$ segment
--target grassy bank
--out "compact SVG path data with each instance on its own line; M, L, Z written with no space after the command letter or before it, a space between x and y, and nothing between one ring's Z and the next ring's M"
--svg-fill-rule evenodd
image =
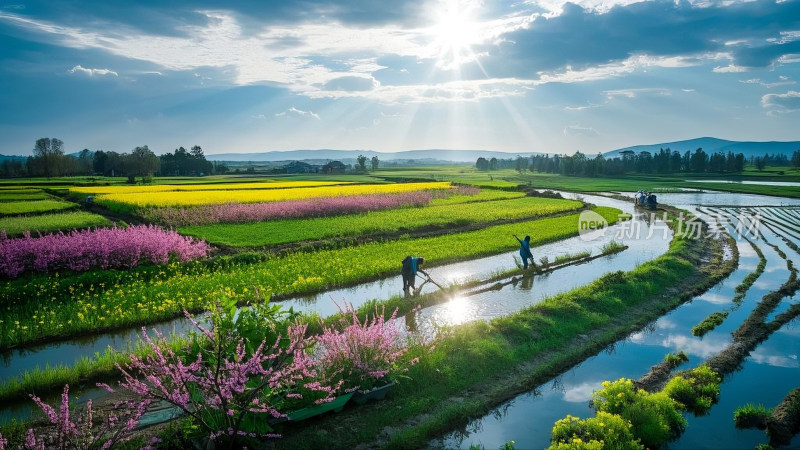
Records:
M16 236L21 235L26 231L30 231L34 237L38 233L48 233L60 231L67 231L92 227L108 226L112 225L111 221L102 216L83 211L77 211L73 212L69 212L39 215L34 217L6 217L0 218L0 230L4 230L8 236Z

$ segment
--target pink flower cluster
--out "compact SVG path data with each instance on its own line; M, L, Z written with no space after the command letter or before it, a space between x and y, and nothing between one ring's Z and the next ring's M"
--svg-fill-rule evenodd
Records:
M170 226L201 225L219 223L241 223L281 219L334 216L411 206L423 206L428 204L432 198L447 194L431 191L416 191L407 193L389 194L378 194L309 199L267 203L245 204L234 203L186 208L150 208L142 210L140 214L148 220Z
M19 445L17 449L32 450L43 450L52 448L88 450L100 448L104 450L126 441L133 437L133 432L149 404L147 400L140 402L131 401L125 402L120 414L113 412L107 415L101 420L95 420L92 399L88 401L82 414L77 414L74 422L70 414L69 403L69 385L65 385L61 398L61 404L58 410L43 402L39 397L31 395L32 399L43 412L53 427L51 428L41 427L37 429L29 428L24 437L24 442ZM0 450L5 450L10 443L0 433ZM157 437L151 440L152 445L161 441ZM148 444L145 449L155 449Z
M280 437L273 433L259 433L241 429L249 423L245 419L252 414L266 414L273 418L286 418L272 402L292 392L301 381L316 376L314 371L299 358L308 342L305 325L297 325L289 328L285 338L279 335L273 345L263 341L252 353L246 350L245 341L233 330L221 328L215 324L210 330L203 327L188 313L184 312L205 337L196 358L187 362L169 348L163 336L156 332L156 339L150 338L143 327L142 334L152 354L142 357L131 355L131 362L126 367L118 366L124 378L120 385L147 402L164 401L180 408L195 420L212 439L235 441L240 437ZM321 392L327 401L332 401L335 389L319 384L309 389ZM257 420L267 422L267 418Z
M322 374L332 375L336 378L342 377L344 390L350 392L359 389L365 390L382 383L392 369L396 369L400 358L408 350L402 330L396 325L396 309L388 320L384 319L384 312L376 310L372 320L361 321L351 306L347 305L342 312L351 319L350 323L340 331L331 327L325 327L322 334L316 337L316 351L311 355L301 355L314 361L312 365Z
M73 231L67 234L61 232L33 238L28 231L22 238L8 239L4 231L0 231L0 275L13 278L28 270L47 272L62 269L84 271L94 267L105 268L133 268L146 259L155 264L166 264L172 254L183 262L208 255L210 248L206 242L183 236L172 230L168 231L153 225L139 225L126 228L100 228L92 230Z

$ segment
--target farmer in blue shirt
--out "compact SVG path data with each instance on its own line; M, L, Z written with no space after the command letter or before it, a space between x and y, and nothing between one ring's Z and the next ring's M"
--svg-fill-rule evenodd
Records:
M424 258L418 257L407 256L402 262L401 274L403 279L403 290L408 293L409 288L413 290L415 287L415 279L418 271L427 276L429 275L419 267L424 263Z
M517 240L520 244L520 248L519 252L523 263L523 268L526 269L528 268L528 259L530 259L533 264L533 256L530 247L530 236L526 235L521 241L516 235L513 235Z

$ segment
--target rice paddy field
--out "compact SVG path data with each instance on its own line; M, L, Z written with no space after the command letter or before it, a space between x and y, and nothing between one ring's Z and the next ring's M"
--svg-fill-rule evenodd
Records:
M538 194L535 189L572 187L575 191L623 190L645 183L668 192L679 187L678 179L574 180L544 174L484 173L461 169L423 168L378 171L369 175L271 178L158 179L152 186L65 179L0 187L0 390L0 433L20 443L33 413L27 398L31 392L57 400L64 384L101 404L104 396L89 388L98 382L114 384L125 377L113 368L113 361L129 364L161 351L135 337L142 326L159 328L161 349L188 367L206 341L232 335L233 345L210 359L256 357L259 340L284 336L270 351L277 352L301 325L312 361L295 352L291 364L317 364L340 337L353 332L365 347L340 360L348 367L367 354L387 365L369 372L395 380L387 400L322 415L312 423L293 419L258 430L283 434L282 441L246 440L249 446L313 447L348 448L367 443L394 448L433 446L471 448L472 440L446 433L520 393L529 392L640 327L718 283L730 284L750 273L743 269L728 278L749 246L722 236L702 242L685 237L684 213L713 222L716 214L760 211L770 231L769 243L751 243L761 256L760 271L734 292L743 314L754 279L785 261L787 279L761 287L785 293L794 288L792 259L797 256L797 208L760 209L756 203L736 208L726 196L724 209L686 202L681 210L665 207L657 218L618 197L562 193ZM660 441L630 425L640 419L620 407L597 411L597 419L612 423L632 443L660 445L680 438L681 430ZM295 386L280 394L262 392L258 398L275 408L275 418L290 417L320 394ZM531 446L541 447L560 438L585 425L546 417L546 430L531 436L525 428L505 427ZM205 424L184 415L169 422L185 431L161 431L159 438L167 449L195 444ZM733 307L723 314L704 309L703 334L690 339L715 339L715 329L741 319ZM688 405L671 400L684 382L676 379L664 392L653 393L662 414L687 415ZM408 256L425 258L414 287L400 289L402 261ZM702 389L712 393L727 372L718 365L713 374L703 364L684 379L705 379ZM378 382L344 377L334 392L347 395ZM224 328L190 335L187 312ZM594 390L635 397L628 382L609 380ZM532 268L523 270L519 239L529 235ZM387 353L376 352L379 333L404 346ZM347 306L337 314L319 304L332 301ZM223 416L255 409L248 404L230 407ZM740 218L727 226L730 233L752 220ZM585 232L599 224L602 237L585 238ZM797 304L788 304L782 314L796 314ZM321 386L330 380L314 379L304 386ZM646 243L652 235L663 236L659 245ZM483 435L492 448L505 444ZM142 435L134 433L132 442L141 444ZM153 410L141 418L156 421ZM640 226L648 237L632 234ZM358 433L341 433L341 425Z

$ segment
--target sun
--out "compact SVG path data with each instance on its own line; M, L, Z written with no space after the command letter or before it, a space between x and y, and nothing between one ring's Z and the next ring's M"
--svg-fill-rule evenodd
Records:
M473 60L475 56L471 46L479 41L479 28L474 16L476 5L474 1L464 0L442 0L437 6L433 15L435 21L430 30L433 39L432 46L435 51L439 66L446 69L456 69L466 62Z

